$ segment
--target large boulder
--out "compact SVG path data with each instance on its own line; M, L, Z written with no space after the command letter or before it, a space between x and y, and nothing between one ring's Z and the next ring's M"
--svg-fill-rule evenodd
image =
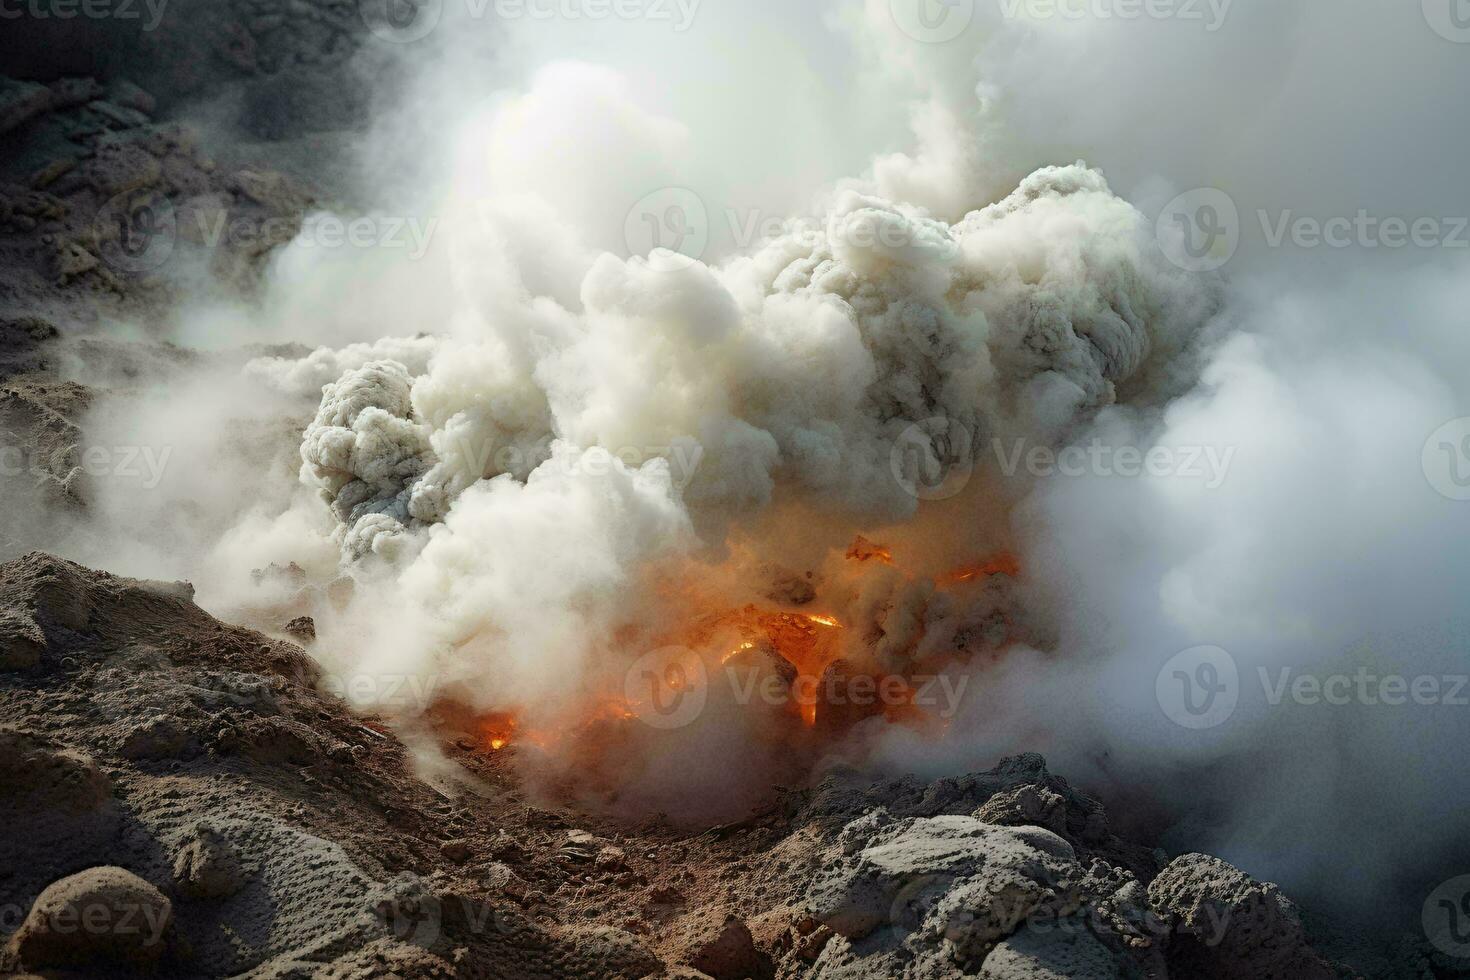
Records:
M678 962L716 980L746 980L769 977L773 972L770 960L758 951L750 927L739 917L716 910L706 910L691 917L683 923L679 942Z
M910 954L929 963L936 976L977 969L991 948L1034 916L1053 922L1078 910L1084 899L1080 886L1085 876L1069 843L1042 828L1000 828L969 816L953 815L914 819L895 819L881 809L849 824L840 836L827 868L813 882L806 897L811 916L850 942L855 955L870 948L906 946Z
M181 843L174 860L173 875L176 888L181 895L196 899L220 898L234 894L244 885L246 878L238 853L230 842L218 829L207 823L200 823L191 828Z
M30 969L67 968L106 968L124 964L135 967L156 962L165 951L173 904L155 887L124 868L105 866L92 868L54 882L39 895L10 943L18 963Z
M1115 956L1092 932L1083 919L1062 919L1043 928L1024 929L1003 941L985 958L980 974L981 980L1127 980L1130 974Z
M1167 962L1172 975L1217 980L1331 980L1334 971L1309 947L1296 909L1275 884L1259 882L1220 859L1202 854L1186 854L1172 861L1152 882L1147 893L1151 907L1171 928Z

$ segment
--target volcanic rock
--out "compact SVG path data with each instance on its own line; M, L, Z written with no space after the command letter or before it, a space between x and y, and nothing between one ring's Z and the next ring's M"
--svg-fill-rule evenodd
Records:
M1062 796L1046 786L1024 785L999 792L975 811L974 816L982 821L1005 826L1028 825L1039 826L1065 837L1068 832L1066 802Z
M0 611L0 670L29 670L39 665L45 646L45 637L39 627L27 617L10 610Z
M283 628L283 632L307 643L315 642L316 632L314 620L309 616L301 616L290 621Z
M1082 919L1065 919L1043 927L1024 929L998 944L986 957L979 975L982 980L1127 980L1132 975L1111 951L1089 929Z
M1149 886L1148 897L1155 912L1171 921L1175 933L1167 949L1170 974L1216 980L1329 980L1334 973L1308 945L1296 908L1273 884L1259 882L1221 860L1202 854L1186 854L1172 861Z
M679 941L682 951L678 957L679 962L717 980L748 980L770 976L772 969L770 962L757 950L750 928L739 917L716 910L706 910L684 920Z
M33 969L77 967L106 968L121 964L139 965L159 960L165 949L166 934L172 920L172 903L155 887L124 868L103 866L82 871L54 883L42 892L10 942L18 962Z
M110 782L91 757L78 751L56 746L44 737L9 728L0 728L0 785L6 786L7 803L37 813L57 811L84 812L96 810L112 797Z
M194 826L185 837L174 861L173 878L179 894L190 898L201 899L218 898L234 894L244 885L246 878L237 852L225 837L209 823L201 823Z

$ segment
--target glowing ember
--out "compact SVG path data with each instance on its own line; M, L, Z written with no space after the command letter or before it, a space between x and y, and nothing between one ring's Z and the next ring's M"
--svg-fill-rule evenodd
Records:
M755 647L754 641L745 641L727 654L722 659L722 664L727 663L736 656Z
M892 551L884 546L873 542L860 535L858 535L844 557L850 560L865 562L871 560L877 560L886 564L892 564Z
M493 751L500 751L510 743L518 724L515 716L508 713L497 713L480 719L479 724L482 742Z
M1003 575L1014 578L1019 576L1021 570L1019 560L1010 552L1002 552L987 560L976 564L964 566L953 570L940 577L939 583L944 585L961 583L995 575Z

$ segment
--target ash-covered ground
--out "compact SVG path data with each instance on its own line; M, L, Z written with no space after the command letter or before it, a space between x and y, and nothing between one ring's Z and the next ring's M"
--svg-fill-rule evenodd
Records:
M0 767L6 832L0 845L7 971L43 977L472 978L770 978L775 977L1200 978L1458 977L1424 940L1353 940L1324 928L1314 938L1286 894L1204 854L1171 855L1116 835L1105 809L1030 754L959 779L872 781L838 768L739 821L694 831L654 818L633 824L602 819L520 791L515 750L492 754L470 739L443 746L455 766L426 782L391 729L322 692L308 645L219 622L195 606L189 584L129 580L35 552L0 565Z

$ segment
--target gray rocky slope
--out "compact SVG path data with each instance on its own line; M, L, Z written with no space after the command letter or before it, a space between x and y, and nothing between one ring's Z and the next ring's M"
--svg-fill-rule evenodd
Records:
M128 580L35 552L0 566L0 898L5 970L43 977L418 977L1005 978L1324 978L1336 976L1446 977L1459 975L1421 943L1383 951L1366 972L1314 950L1292 903L1277 889L1204 854L1168 856L1115 835L1103 807L1049 771L1040 756L1009 758L992 771L937 781L872 781L843 769L736 824L690 832L656 819L633 825L526 798L517 785L515 751L492 753L467 740L443 746L461 774L434 786L414 775L408 752L390 730L323 693L318 667L294 641L220 623L195 605L188 584Z

